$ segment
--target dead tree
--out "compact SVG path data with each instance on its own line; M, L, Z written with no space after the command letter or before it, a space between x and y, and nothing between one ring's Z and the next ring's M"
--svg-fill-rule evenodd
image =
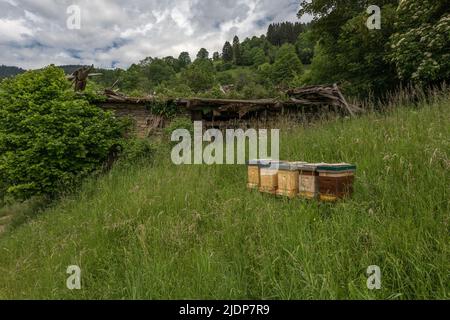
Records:
M68 79L68 80L73 82L74 84L74 90L77 92L81 92L85 90L86 88L87 82L89 77L101 75L102 74L94 74L90 72L94 69L94 65L91 66L88 66L82 67L78 69L66 78Z

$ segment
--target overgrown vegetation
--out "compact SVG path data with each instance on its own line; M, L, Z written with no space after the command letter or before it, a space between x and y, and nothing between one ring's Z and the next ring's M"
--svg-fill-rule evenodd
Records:
M0 194L3 199L6 195L21 199L27 199L33 196L54 196L79 182L81 178L100 168L114 148L123 143L122 138L125 128L112 113L107 113L89 103L83 96L75 95L70 88L62 70L51 66L42 70L28 72L11 79L7 79L1 84L0 97Z
M302 0L299 15L314 15L312 24L276 23L271 25L266 35L240 40L237 36L224 44L222 52L210 53L202 47L193 61L186 51L177 57L146 58L124 70L101 70L103 77L90 82L90 88L83 95L72 93L61 69L52 66L4 80L0 86L0 298L20 298L249 299L449 299L450 277L448 270L450 217L450 94L445 83L450 77L450 15L445 1L393 0L375 1L382 9L382 30L369 30L366 26L368 2L364 1ZM173 118L177 111L170 98L188 97L245 98L284 97L282 91L288 87L338 82L348 95L378 102L366 106L367 114L359 118L323 118L308 124L281 117L273 126L281 129L281 155L283 159L317 162L350 162L358 165L354 197L333 205L299 199L282 199L246 190L246 166L174 166L170 160L170 134L176 129L194 130L188 118ZM133 96L156 95L156 101L148 106L154 114L172 119L161 138L163 143L148 140L124 139L127 123L92 105L97 89L112 86L118 78L121 91ZM77 264L82 270L82 291L69 291L66 287L66 267ZM366 268L376 264L382 268L382 290L371 291L366 288ZM6 73L23 73L20 69L1 68ZM432 86L441 87L442 91L425 91ZM397 92L399 87L416 88ZM92 174L105 167L102 175ZM66 71L78 66L64 66Z
M358 165L354 198L332 205L299 199L289 200L274 197L246 190L246 166L176 166L171 164L169 148L160 150L155 161L132 166L116 166L106 177L88 179L79 193L64 198L29 223L0 237L0 298L167 299L238 299L242 298L265 299L449 299L448 259L450 252L448 237L450 217L450 152L450 102L448 94L443 98L434 93L426 103L420 95L400 94L396 97L402 102L389 105L383 114L371 113L358 119L323 120L306 126L283 118L277 125L282 128L281 155L283 159L302 159L306 161L348 161ZM78 264L82 270L82 291L71 291L66 288L66 267ZM382 271L382 289L371 291L366 288L366 270L369 265L379 265Z

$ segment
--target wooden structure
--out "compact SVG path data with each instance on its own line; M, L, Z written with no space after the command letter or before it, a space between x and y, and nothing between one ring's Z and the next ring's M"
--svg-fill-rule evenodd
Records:
M287 95L289 96L291 101L298 104L306 106L322 106L324 105L336 107L342 110L346 110L351 116L355 116L358 113L362 111L362 109L354 105L349 104L345 98L336 83L332 85L312 86L291 89L287 91Z
M280 115L297 115L308 118L326 112L335 112L347 116L353 116L362 110L355 106L349 105L336 85L331 86L320 86L292 89L287 92L289 99L283 101L275 99L242 100L230 99L192 98L168 99L164 101L157 101L154 96L140 97L130 97L120 93L112 88L105 89L103 93L106 99L102 100L97 103L101 108L114 111L120 116L129 116L137 121L137 132L140 137L145 137L158 128L164 127L167 121L163 116L152 114L151 109L152 104L162 103L175 108L179 115L187 116L193 121L202 121L206 128L217 128L221 129L235 127L248 127L250 123L256 123L253 127L266 126L269 120Z
M102 74L96 73L92 73L90 72L94 70L94 65L90 66L85 66L78 69L68 76L66 78L74 84L74 90L77 92L81 92L85 90L87 85L88 78L91 77L100 75Z

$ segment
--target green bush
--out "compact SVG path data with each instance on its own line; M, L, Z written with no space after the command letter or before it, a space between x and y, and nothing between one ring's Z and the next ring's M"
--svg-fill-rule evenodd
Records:
M8 194L20 199L27 199L35 195L53 196L77 182L84 176L101 167L113 148L121 144L125 126L112 115L90 104L84 96L72 92L62 70L53 66L41 70L28 72L2 82L0 92L0 191L2 196Z
M397 32L392 35L390 40L391 50L389 57L390 61L395 64L399 77L403 80L424 84L429 84L438 83L449 79L450 75L450 11L448 8L448 1L444 0L401 1L397 11L397 17L395 25Z
M146 139L130 139L123 145L123 149L120 156L119 161L119 165L132 165L139 162L139 161L150 160L155 153L155 146L150 140Z

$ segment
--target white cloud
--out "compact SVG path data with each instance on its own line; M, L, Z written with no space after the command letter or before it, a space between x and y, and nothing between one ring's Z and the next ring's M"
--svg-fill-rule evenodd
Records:
M298 2L294 0L178 0L78 0L2 0L0 4L0 64L16 65L27 68L37 68L51 63L60 64L94 64L104 67L117 66L126 67L148 56L177 56L182 51L189 51L193 57L201 47L207 48L210 52L219 51L226 40L231 40L236 33L242 40L248 36L264 34L270 22L297 21ZM80 5L82 26L81 30L70 30L66 29L67 7L73 4Z
M33 31L28 27L27 27L24 19L13 20L7 19L0 19L0 43L17 42L24 40L24 39L33 35Z

